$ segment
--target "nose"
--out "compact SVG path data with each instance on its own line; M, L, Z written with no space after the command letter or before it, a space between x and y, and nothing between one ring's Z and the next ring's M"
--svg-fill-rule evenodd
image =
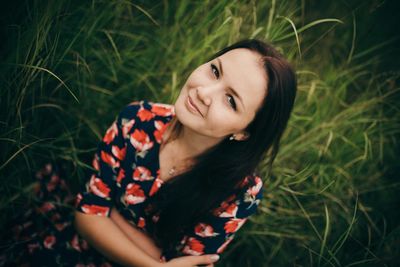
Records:
M199 99L200 100L207 106L211 105L212 101L212 86L200 86L196 88L196 92Z

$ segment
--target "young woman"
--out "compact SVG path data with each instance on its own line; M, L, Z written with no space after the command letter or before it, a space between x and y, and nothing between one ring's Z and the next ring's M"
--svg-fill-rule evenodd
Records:
M23 222L15 227L15 240L27 240L22 244L16 245L3 256L3 264L11 264L10 257L18 255L20 264L27 262L42 266L64 265L75 266L92 264L98 266L122 265L127 266L211 266L232 240L236 232L256 210L262 197L263 185L261 178L254 172L262 158L267 157L271 165L278 151L280 139L289 119L296 93L296 78L293 70L284 58L271 46L261 41L252 39L239 42L221 50L207 62L194 70L185 83L174 106L145 101L133 102L125 107L106 133L93 159L93 170L84 189L76 198L76 210L74 215L61 206L52 203L67 203L71 199L57 166L49 165L36 175L41 182L37 194L41 202L37 209L26 214ZM46 225L40 233L31 227L38 224ZM45 219L38 223L38 214Z

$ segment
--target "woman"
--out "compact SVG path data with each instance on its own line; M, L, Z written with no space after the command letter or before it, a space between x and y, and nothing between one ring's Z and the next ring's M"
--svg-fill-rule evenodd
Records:
M66 192L66 187L57 170L51 164L39 174L41 189L36 191L42 202L36 212L53 215L49 217L54 231L45 231L31 239L23 246L28 252L22 257L41 265L63 264L67 266L92 263L97 265L108 266L115 263L127 266L189 266L204 265L211 266L233 238L235 233L256 210L262 196L262 180L254 173L258 163L267 155L271 165L278 151L279 141L286 126L296 96L296 81L294 72L284 58L269 45L257 40L244 40L225 48L213 56L211 60L200 66L189 76L174 106L143 101L131 103L121 111L117 119L107 131L93 160L93 171L83 191L77 195L74 226L69 222L74 219L71 214L63 216L60 207L49 206L49 191ZM18 232L20 236L29 226L21 224ZM58 202L69 202L67 195L57 198Z

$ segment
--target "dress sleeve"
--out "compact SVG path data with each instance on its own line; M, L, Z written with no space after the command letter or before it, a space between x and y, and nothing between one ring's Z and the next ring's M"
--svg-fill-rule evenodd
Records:
M114 196L121 167L126 155L128 134L135 122L135 118L137 113L138 105L134 102L127 106L121 111L116 119L108 129L98 146L92 162L93 171L89 174L89 178L85 185L85 189L76 196L76 210L86 214L91 214L110 217L110 212L113 205Z
M221 204L217 209L213 211L212 215L204 221L200 222L194 227L193 231L182 240L183 246L180 254L187 255L218 254L222 253L233 239L238 230L241 228L251 215L255 213L262 198L263 183L260 177L256 176L248 176L245 180L246 188L237 195L233 195L223 202ZM249 179L254 179L254 185L252 186L247 185Z

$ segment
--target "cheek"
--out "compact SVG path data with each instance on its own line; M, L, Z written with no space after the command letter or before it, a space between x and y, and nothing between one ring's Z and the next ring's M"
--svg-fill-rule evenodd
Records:
M186 82L186 87L193 87L201 85L206 81L208 76L207 75L206 70L204 66L201 66L194 71L191 74L188 78Z
M243 129L246 125L243 124L240 119L239 119L228 111L224 112L221 112L221 110L217 110L219 111L214 111L211 116L209 116L208 127L210 131L219 136L225 136L239 130Z
M217 113L216 111L210 120L210 125L213 129L215 132L219 132L221 135L225 135L244 130L249 124L251 120L247 117L243 116L238 116L237 114L233 114L229 111L228 110L221 112L221 110L217 111Z
M181 89L181 90L177 99L176 98L175 105L174 103L176 110L177 108L179 109L183 104L184 106L184 99L186 98L186 94L187 95L185 90L183 89Z

